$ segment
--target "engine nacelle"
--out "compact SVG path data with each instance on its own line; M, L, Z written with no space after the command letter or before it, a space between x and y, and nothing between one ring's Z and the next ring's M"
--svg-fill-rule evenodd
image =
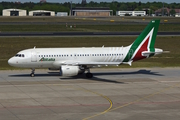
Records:
M61 66L60 70L60 74L63 76L72 76L79 75L77 74L83 71L78 67L80 66Z

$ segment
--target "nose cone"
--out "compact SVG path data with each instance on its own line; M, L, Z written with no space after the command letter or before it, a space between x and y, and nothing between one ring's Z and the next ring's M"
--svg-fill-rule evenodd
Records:
M14 64L13 58L11 58L8 60L8 64L11 66L15 65Z

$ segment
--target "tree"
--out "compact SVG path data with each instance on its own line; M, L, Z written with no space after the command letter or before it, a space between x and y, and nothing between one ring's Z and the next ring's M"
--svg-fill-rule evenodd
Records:
M176 14L175 10L173 9L170 10L170 15L173 16Z
M128 6L124 3L122 4L121 5L119 9L122 10L127 10Z

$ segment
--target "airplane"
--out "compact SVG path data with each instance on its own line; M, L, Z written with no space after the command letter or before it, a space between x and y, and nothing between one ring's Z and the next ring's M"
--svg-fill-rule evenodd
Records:
M38 68L49 68L49 70L59 70L61 76L76 76L76 75L85 73L87 70L86 77L91 79L94 75L90 72L90 68L102 66L115 65L128 64L131 66L132 62L147 58L163 53L163 50L158 48L154 48L154 46L157 34L160 21L161 20L151 20L150 22L143 31L132 44L126 47L103 47L105 46L100 47L76 48L39 48L33 47L35 48L23 50L19 52L13 57L8 60L8 64L15 67L29 68L33 70L29 76L34 77L35 69Z

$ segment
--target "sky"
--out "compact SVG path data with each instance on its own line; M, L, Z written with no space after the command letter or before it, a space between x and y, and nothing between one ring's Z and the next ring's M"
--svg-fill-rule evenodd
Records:
M75 3L81 3L82 0L45 0L48 2L52 2L61 3L73 1L71 2ZM31 2L29 1L34 2L36 3L40 1L41 0L1 0L3 1L0 0L0 2L5 1L9 2L13 2L18 1L23 3L26 2ZM145 3L149 1L150 0L115 0L113 1L124 2L137 2L142 1L140 2ZM174 2L176 3L180 3L180 0L152 0L151 2L155 1L158 2L175 3ZM88 2L92 1L97 2L111 2L114 0L85 0Z

